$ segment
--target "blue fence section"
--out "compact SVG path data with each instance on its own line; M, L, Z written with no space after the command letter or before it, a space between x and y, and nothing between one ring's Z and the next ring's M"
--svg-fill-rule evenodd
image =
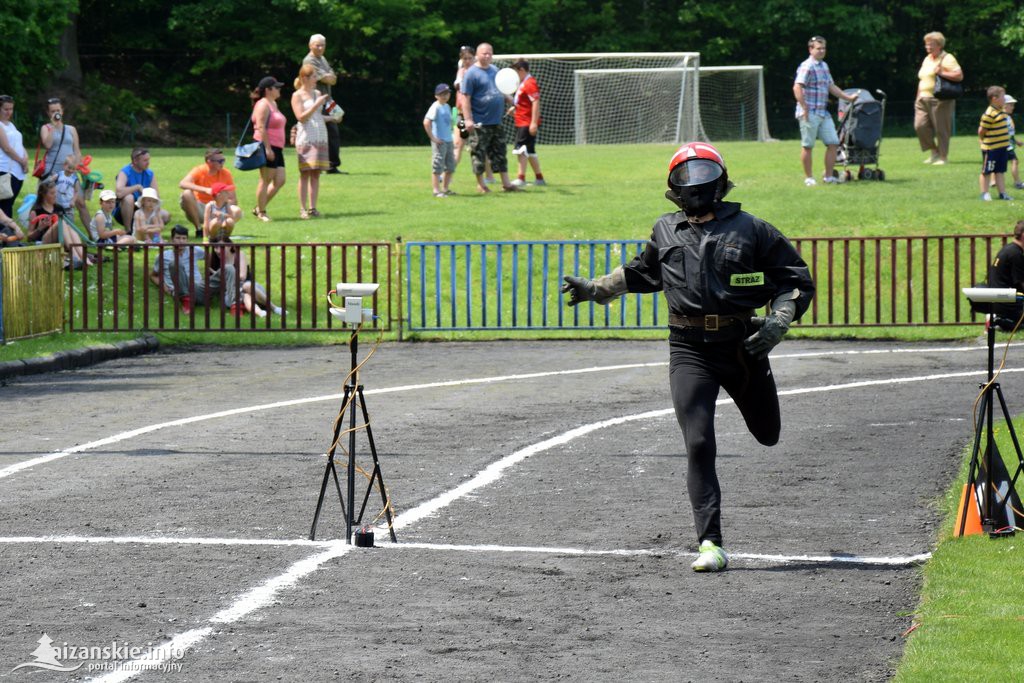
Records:
M409 242L405 250L405 322L409 331L621 329L657 329L667 324L667 307L661 294L627 294L605 307L589 302L571 309L560 287L565 275L593 278L609 272L632 259L647 243L642 240L604 240L600 241L472 242ZM964 325L978 322L960 291L985 279L988 265L1008 238L1004 235L955 235L951 236L821 237L797 238L792 241L808 265L817 290L813 303L798 324L804 327L878 327Z
M667 312L661 295L626 295L615 308L588 303L572 308L567 306L568 297L560 291L564 276L598 277L631 260L645 246L645 241L608 241L540 241L408 242L405 249L406 307L407 328L413 331L588 329L653 329L665 326Z

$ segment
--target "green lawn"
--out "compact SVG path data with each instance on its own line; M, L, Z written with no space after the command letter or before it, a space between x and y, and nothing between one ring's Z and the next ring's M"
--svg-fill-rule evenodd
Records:
M296 159L288 152L288 182L269 207L272 223L259 223L247 212L255 203L256 172L235 172L239 198L247 216L235 231L240 239L296 242L465 240L618 239L645 238L657 216L673 207L663 196L668 162L675 145L573 146L543 146L539 151L549 186L512 194L498 192L478 196L468 160L461 165L452 186L460 194L439 200L431 195L428 146L398 148L343 147L343 175L322 176L319 206L325 217L302 222L298 217ZM1018 217L1017 202L981 202L977 197L978 146L971 137L955 138L949 166L926 166L913 138L884 139L880 157L887 181L858 181L839 186L803 186L798 141L720 144L736 186L730 197L792 236L987 234L1008 232ZM202 149L153 148L151 161L173 222L185 222L177 202L177 182L202 159ZM800 335L920 338L970 337L978 333L974 327L955 328L801 330ZM77 343L73 334L57 339L26 340L0 349L0 359L31 356ZM85 151L93 156L92 169L101 172L107 185L112 187L117 170L128 161L128 149L88 149L87 139ZM166 335L165 342L267 343L266 334L257 342L246 334ZM314 334L274 339L273 343L324 342ZM819 147L814 160L820 175L823 149Z
M953 527L960 522L957 513L960 494L967 477L967 466L971 454L967 450L961 473L940 504L945 517L939 545L924 570L924 585L921 602L914 616L914 629L908 638L904 655L894 680L900 683L943 681L1024 681L1024 589L1024 553L1020 535L996 540L981 535L953 538ZM1018 465L1015 451L1004 422L996 419L996 442L1012 476ZM1024 433L1024 419L1015 419L1014 425L1019 439ZM1024 492L1024 482L1018 481L1017 492Z

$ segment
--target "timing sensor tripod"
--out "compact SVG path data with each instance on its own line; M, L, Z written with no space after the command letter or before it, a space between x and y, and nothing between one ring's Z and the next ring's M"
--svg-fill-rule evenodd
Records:
M344 388L342 404L335 422L332 443L327 455L327 461L309 539L315 541L315 534L329 479L333 479L346 521L346 541L351 545L353 528L361 523L374 483L378 484L391 539L398 542L394 529L390 503L385 487L364 398L363 385L358 383L358 324L351 324L352 331L349 343L351 354L351 370ZM356 465L355 464L357 420L357 404L361 411L374 465L358 516L354 515ZM346 407L349 413L348 430L349 441L347 471L347 507L340 485L336 469L334 456L339 442Z
M978 506L982 531L993 537L1012 535L1015 527L1024 526L1024 508L1015 490L1016 481L1024 470L1024 457L999 383L994 381L995 315L988 315L986 319L988 350L988 365L987 382L981 386L983 392L978 403L975 436L967 483L968 491ZM1008 431L1015 449L1018 463L1011 479L994 440L994 423L993 419L995 399L998 399ZM955 535L962 536L966 528L969 506L973 502L966 496ZM983 437L985 441L984 456L980 455Z

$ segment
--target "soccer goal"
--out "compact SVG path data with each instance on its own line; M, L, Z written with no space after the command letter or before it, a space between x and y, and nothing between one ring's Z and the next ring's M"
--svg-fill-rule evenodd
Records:
M501 69L519 58L527 59L541 89L541 114L543 122L537 141L543 144L575 144L581 134L587 138L587 130L581 133L578 118L580 111L589 123L603 119L610 133L598 134L596 127L586 143L609 142L670 142L676 140L675 136L659 140L647 131L638 131L632 123L640 119L649 125L672 131L679 125L683 137L687 139L706 139L700 130L697 90L699 53L695 52L656 53L581 53L496 55L493 63ZM581 106L576 74L581 70L593 72L622 70L640 72L662 69L680 69L685 75L671 74L654 77L645 94L646 101L641 101L633 83L620 81L619 88L614 86L614 78L592 75L582 87L589 89L585 95L587 106ZM657 106L658 110L649 117L640 116L644 110ZM672 122L652 123L666 117ZM663 107L670 107L669 115L662 111ZM666 104L672 96L669 92L675 92L675 99ZM621 133L627 137L617 138L616 132Z
M768 128L764 90L763 67L759 65L744 66L700 66L699 106L703 131L710 140L754 140L764 142L771 140Z

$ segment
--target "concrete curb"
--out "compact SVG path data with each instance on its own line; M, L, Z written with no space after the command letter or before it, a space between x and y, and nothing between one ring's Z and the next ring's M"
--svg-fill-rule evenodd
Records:
M111 344L104 344L65 351L59 351L47 356L34 358L10 361L0 363L0 382L13 377L81 368L112 359L128 357L156 351L159 347L159 340L153 335L148 334L136 339L116 342Z

